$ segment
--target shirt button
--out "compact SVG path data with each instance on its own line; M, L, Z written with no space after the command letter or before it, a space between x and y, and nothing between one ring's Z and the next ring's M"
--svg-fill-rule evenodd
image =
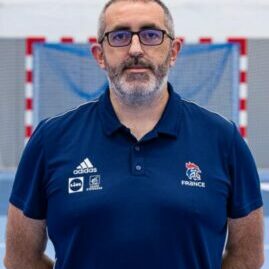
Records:
M141 171L142 170L142 166L140 165L136 165L135 169L138 171Z
M136 145L138 146L135 146L135 151L138 151L136 152L140 151L140 146Z

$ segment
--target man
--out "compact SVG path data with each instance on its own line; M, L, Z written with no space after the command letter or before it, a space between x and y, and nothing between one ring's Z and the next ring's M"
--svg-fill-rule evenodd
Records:
M109 82L109 89L100 99L57 117L42 121L37 128L26 148L19 166L10 200L7 233L7 245L5 263L7 268L34 269L48 268L71 269L145 268L164 269L254 269L262 267L263 259L262 203L257 172L248 148L238 133L234 124L211 112L181 99L167 82L168 70L175 62L180 49L180 41L175 38L172 19L168 10L161 1L139 1L117 0L108 2L101 15L98 36L99 43L92 47L93 54L101 68L106 70ZM46 243L46 226L56 252L56 264L43 254ZM223 254L227 225L229 230L225 254Z

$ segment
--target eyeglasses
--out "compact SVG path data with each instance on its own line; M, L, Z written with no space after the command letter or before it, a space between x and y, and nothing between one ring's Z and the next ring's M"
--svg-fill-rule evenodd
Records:
M100 42L101 43L103 42L105 37L107 37L108 42L110 46L115 47L123 47L128 46L130 45L132 41L133 35L138 35L141 44L148 46L156 46L162 44L164 39L164 35L166 35L172 40L174 40L174 38L168 34L165 30L155 29L144 29L137 32L133 32L128 30L117 30L105 33L103 37Z

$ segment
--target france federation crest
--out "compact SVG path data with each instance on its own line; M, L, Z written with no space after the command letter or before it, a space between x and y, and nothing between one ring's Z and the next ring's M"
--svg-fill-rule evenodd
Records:
M199 166L194 163L190 162L189 162L185 164L187 170L186 171L186 175L190 180L194 180L196 181L201 180L200 172L201 173L202 173L199 167Z

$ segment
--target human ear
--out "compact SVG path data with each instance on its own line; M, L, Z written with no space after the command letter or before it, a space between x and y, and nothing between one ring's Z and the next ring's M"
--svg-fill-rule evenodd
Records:
M95 43L91 45L91 50L92 54L94 57L99 66L103 69L105 69L105 64L104 60L103 49L101 45L102 44L96 43Z
M170 63L170 67L174 66L176 62L176 60L180 52L182 45L182 44L179 38L175 38L172 42L171 54Z

